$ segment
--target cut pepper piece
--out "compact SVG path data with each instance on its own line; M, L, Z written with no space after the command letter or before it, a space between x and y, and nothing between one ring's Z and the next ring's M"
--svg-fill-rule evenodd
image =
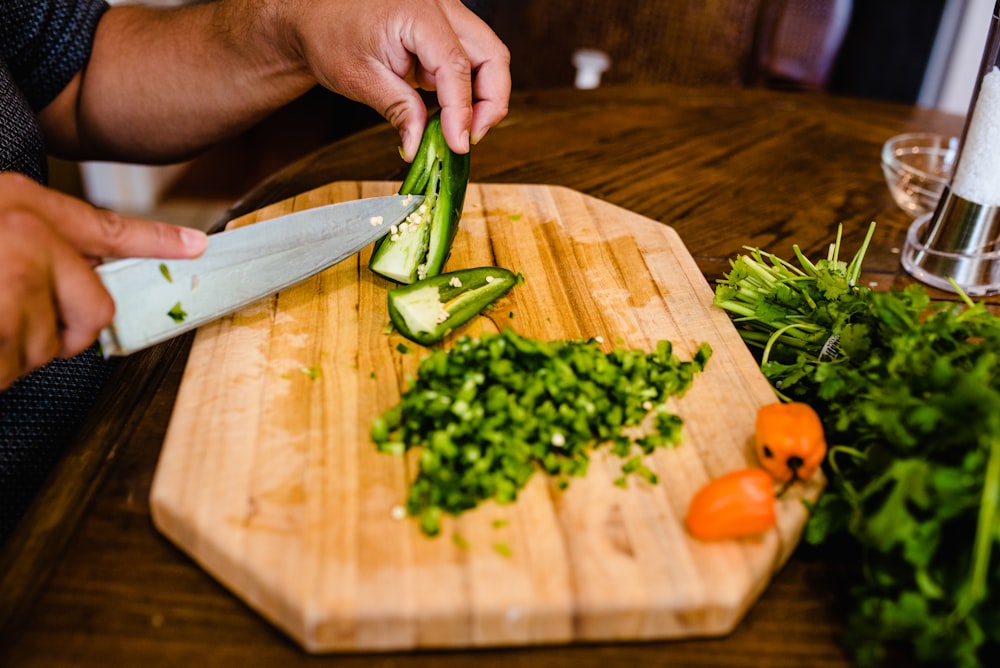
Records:
M477 267L437 275L388 291L388 311L392 322L397 331L409 340L428 346L438 341L482 311L486 307L511 289L519 280L517 276L507 269L495 267Z
M441 131L440 112L436 112L428 121L416 156L399 190L399 194L420 194L425 196L424 204L375 245L369 266L372 271L395 282L409 284L424 278L439 275L449 255L462 213L469 176L469 154L455 154L448 146Z

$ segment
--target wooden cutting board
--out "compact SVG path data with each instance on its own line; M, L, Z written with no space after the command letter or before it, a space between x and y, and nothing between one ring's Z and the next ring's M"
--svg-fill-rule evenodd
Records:
M684 420L684 443L644 458L660 479L654 486L632 477L626 489L614 486L622 461L603 450L595 455L586 478L574 478L566 492L538 473L513 505L488 504L446 523L439 538L426 538L413 520L395 515L415 471L415 460L377 453L368 435L373 418L397 402L427 349L410 343L411 353L400 352L401 336L387 333L386 291L391 285L366 269L370 248L321 274L197 331L153 483L151 506L155 525L217 579L311 652L673 638L725 634L733 628L795 547L806 517L801 498L816 499L823 483L819 476L787 494L780 503L778 528L758 538L707 544L686 536L682 521L690 498L701 485L729 470L756 464L752 443L755 412L775 396L725 313L712 305L713 291L671 227L566 188L541 185L470 184L462 222L447 269L495 264L523 273L527 281L445 342L506 327L542 340L602 336L608 350L616 345L652 350L658 340L669 339L682 359L689 359L700 342L708 341L715 353L686 396L671 403ZM336 182L232 222L236 226L332 202L394 193L399 184L386 182Z

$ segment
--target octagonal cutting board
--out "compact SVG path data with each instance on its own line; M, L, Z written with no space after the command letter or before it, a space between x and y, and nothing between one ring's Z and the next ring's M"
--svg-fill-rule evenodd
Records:
M601 336L607 350L617 345L652 350L658 340L669 339L684 360L705 340L715 353L684 399L670 401L684 420L684 443L644 458L660 479L655 486L633 477L625 490L615 485L622 461L603 450L594 455L587 477L574 479L566 492L538 473L513 505L488 504L444 524L440 538L426 538L411 519L398 517L416 460L377 453L368 435L372 419L397 401L427 350L387 333L386 291L391 285L367 270L369 249L288 290L202 328L196 334L153 483L151 502L154 524L207 571L311 652L673 638L725 634L734 627L790 554L807 519L800 498L815 499L823 483L819 477L785 495L779 505L779 526L759 538L703 544L685 534L682 520L691 495L706 481L732 469L755 464L751 438L756 410L775 396L727 316L712 305L713 292L675 232L668 226L560 186L472 184L468 192L462 223L447 269L495 264L523 273L527 281L449 339L509 327L541 340ZM233 222L235 226L326 203L394 193L399 184L386 182L336 182Z

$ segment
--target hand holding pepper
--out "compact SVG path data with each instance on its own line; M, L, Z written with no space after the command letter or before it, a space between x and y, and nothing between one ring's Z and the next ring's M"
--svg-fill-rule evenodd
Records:
M509 52L492 30L458 0L387 0L304 2L281 0L272 7L288 24L287 46L302 57L315 78L325 87L373 107L400 131L404 158L410 162L415 154L429 114L415 88L436 91L444 136L454 152L464 153L506 115L510 89Z

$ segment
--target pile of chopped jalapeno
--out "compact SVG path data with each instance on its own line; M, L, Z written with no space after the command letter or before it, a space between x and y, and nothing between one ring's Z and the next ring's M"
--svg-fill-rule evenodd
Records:
M606 443L618 457L629 457L635 445L644 453L680 442L681 419L667 410L665 403L670 396L682 396L710 358L711 348L703 342L691 361L680 361L668 341L659 341L654 352L624 349L603 352L598 339L541 341L518 335L509 328L499 334L488 334L476 339L462 336L450 350L435 350L420 363L417 376L398 403L373 422L372 437L380 451L399 455L420 446L419 470L406 498L407 514L418 518L424 534L437 535L443 513L458 515L491 498L499 503L512 503L537 468L558 479L564 489L570 477L585 474L591 450ZM652 411L654 432L639 436L634 428ZM631 463L623 473L648 471ZM655 477L642 475L653 483Z

